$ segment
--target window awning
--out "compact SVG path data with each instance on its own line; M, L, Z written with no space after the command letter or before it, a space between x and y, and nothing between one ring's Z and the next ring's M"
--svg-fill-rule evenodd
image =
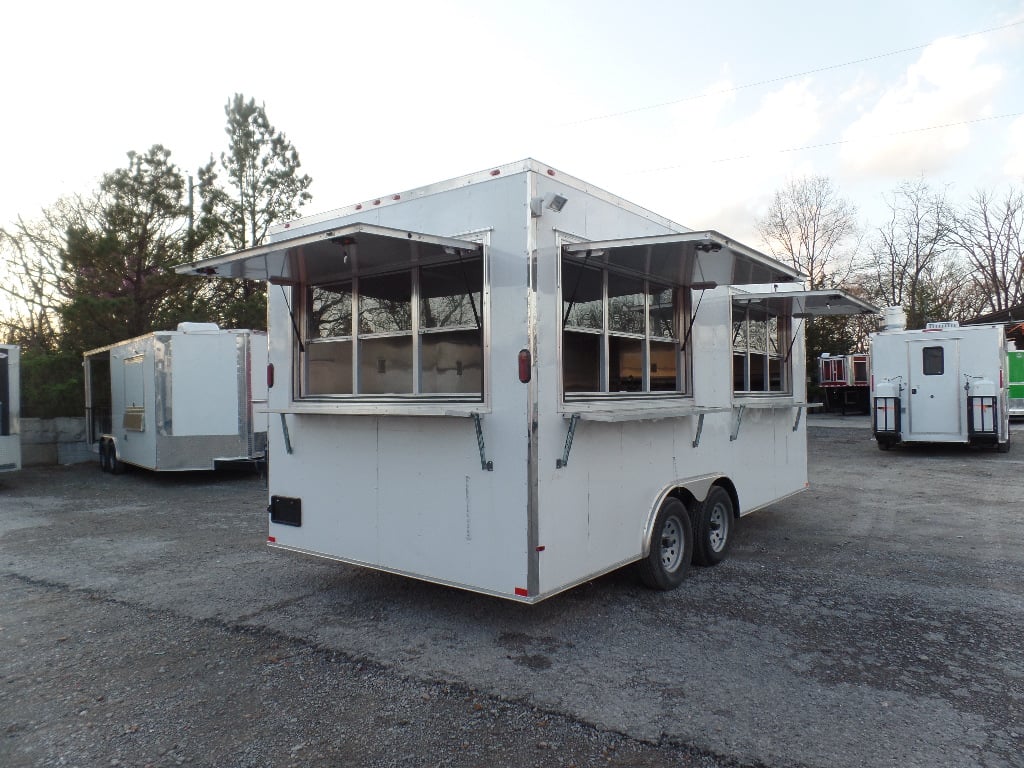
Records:
M793 317L805 317L864 315L879 314L878 308L840 289L820 289L803 291L783 291L763 293L738 293L733 296L733 301L764 305L770 308L787 309L786 305L791 302Z
M415 263L436 262L479 253L482 245L468 241L361 223L353 223L254 247L178 267L175 272L239 279L262 280L283 284L327 282L349 278L357 271L407 267Z
M696 288L712 288L724 285L787 283L803 281L805 275L779 261L714 231L695 232L568 244L563 246L563 253L586 260L588 264L624 269L671 282Z

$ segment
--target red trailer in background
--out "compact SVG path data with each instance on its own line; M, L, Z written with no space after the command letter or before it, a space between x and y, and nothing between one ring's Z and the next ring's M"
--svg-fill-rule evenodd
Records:
M866 353L858 353L839 355L824 353L819 358L819 384L822 389L826 411L839 411L844 415L849 411L868 413L870 409L870 356Z

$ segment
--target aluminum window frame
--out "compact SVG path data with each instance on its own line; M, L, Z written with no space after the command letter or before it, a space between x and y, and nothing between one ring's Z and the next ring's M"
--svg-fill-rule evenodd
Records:
M397 268L356 271L352 276L341 280L301 283L292 286L292 304L296 313L294 402L370 403L375 402L439 402L484 403L486 399L488 375L488 329L489 303L487 246L482 238L478 254L461 258L438 258L416 262ZM479 271L480 280L471 292L477 302L476 325L462 324L437 327L423 327L421 320L421 269L461 264L473 263ZM479 388L471 392L440 392L424 391L423 342L425 338L446 333L458 333L474 329L480 336L474 347L479 351ZM377 277L407 275L410 283L410 328L401 330L366 332L360 331L360 281ZM383 393L367 392L362 377L362 356L361 341L411 339L411 386L409 391ZM311 392L310 356L307 348L338 342L349 343L351 392ZM314 304L313 294L317 287L347 287L350 293L350 331L348 335L321 337L314 334L312 309Z
M766 305L762 306L743 300L743 296L737 296L732 299L730 310L730 356L732 376L732 394L739 397L791 395L793 391L793 364L790 352L793 342L793 324L792 313L783 308L776 309ZM744 328L749 329L752 311L765 313L764 350L753 349L749 339L745 334L745 346L737 348L737 323L744 323ZM751 387L752 360L755 356L760 357L764 388L756 389ZM777 322L777 350L773 353L770 348L768 329L773 317ZM736 388L736 358L744 355L743 388ZM778 389L771 387L771 361L778 361L780 384ZM737 313L743 314L743 320L737 321Z
M692 383L690 362L692 357L689 349L682 346L690 321L691 290L684 284L674 284L663 276L654 276L627 269L611 267L606 264L588 264L583 260L563 254L559 247L558 292L559 389L562 402L677 398L690 395ZM566 265L600 274L601 286L601 328L571 327L566 309L567 293L572 288L566 285ZM599 353L598 390L566 390L568 357L566 339L567 334L597 337ZM634 333L611 329L611 298L609 284L614 277L641 281L643 295L644 333ZM613 340L641 341L641 384L638 390L612 390ZM652 345L674 345L676 371L676 387L670 390L651 389ZM652 336L654 325L652 320L653 288L672 291L674 337Z

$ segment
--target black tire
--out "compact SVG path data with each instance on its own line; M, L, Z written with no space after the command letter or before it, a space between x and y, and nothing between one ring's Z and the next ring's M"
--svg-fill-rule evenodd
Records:
M878 438L877 442L879 450L886 451L891 449L893 444L891 440L880 438Z
M108 451L108 443L105 441L101 441L99 445L99 457L100 467L102 472L110 472L109 456Z
M1007 453L1010 451L1011 443L1011 438L1008 432L1007 438L1004 442L996 444L996 448L999 453Z
M694 563L703 566L712 566L725 559L732 539L733 526L735 522L735 509L730 494L720 486L714 486L710 490L706 498L699 508L696 518L696 527L694 549Z
M108 460L109 470L112 474L119 475L125 471L125 466L123 462L118 459L115 444L112 442L108 442Z
M670 590L679 586L686 577L692 557L693 549L693 538L690 518L686 508L679 499L669 498L663 504L657 515L652 531L649 555L637 564L638 575L642 582L651 589Z

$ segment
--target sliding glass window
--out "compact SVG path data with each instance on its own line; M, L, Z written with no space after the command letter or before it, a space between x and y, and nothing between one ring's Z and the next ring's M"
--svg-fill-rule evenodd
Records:
M454 262L426 265L389 273L355 277L342 282L307 286L303 290L305 365L300 376L302 396L318 398L338 396L427 396L480 399L483 395L483 264L480 256Z
M561 265L562 319L562 360L563 390L567 398L594 396L684 392L686 385L680 345L683 312L681 305L682 289L643 276L600 267L594 267L566 258Z

